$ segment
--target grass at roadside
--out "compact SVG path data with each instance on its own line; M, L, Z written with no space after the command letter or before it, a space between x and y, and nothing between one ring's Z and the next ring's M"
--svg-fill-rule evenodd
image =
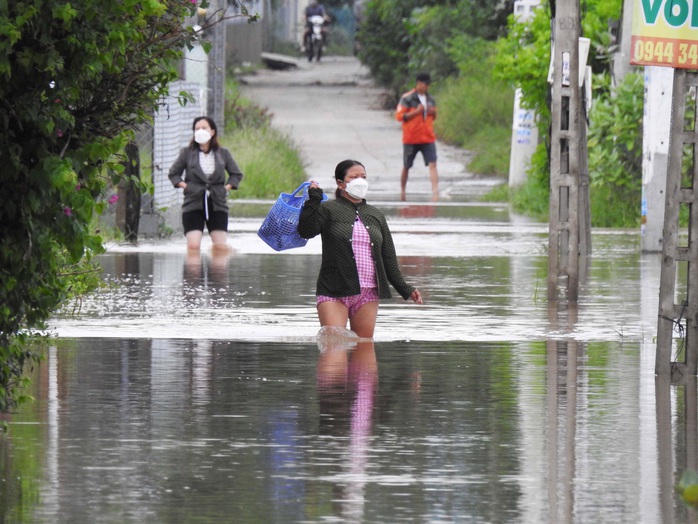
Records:
M232 197L236 199L253 198L277 198L280 192L289 192L306 180L305 170L299 155L290 138L271 127L267 126L260 128L241 128L222 139L222 145L229 148L245 176L239 190L232 192Z
M446 142L473 152L473 158L467 167L471 173L507 177L509 169L510 146L514 91L492 80L492 71L483 67L472 69L467 75L463 73L459 76L446 80L436 91L439 114L436 124L437 136Z
M308 178L299 150L291 138L271 126L273 115L264 108L241 96L236 82L230 78L227 83L225 115L226 125L225 132L221 139L221 145L229 149L245 176L238 191L231 192L234 199L256 198L274 199L282 192L290 192Z
M491 72L485 68L476 68L469 77L462 76L447 80L436 92L439 109L439 118L437 122L437 135L445 141L473 152L474 156L468 166L469 171L480 174L504 177L508 176L513 104L513 91L502 86L493 87ZM273 115L252 101L241 96L237 83L232 77L226 85L225 133L221 140L222 145L230 149L245 175L240 189L230 195L235 199L248 199L255 198L274 199L282 192L289 192L308 178L298 148L290 137L271 126ZM500 200L506 196L506 190L502 189L489 196L488 200Z
M494 50L492 43L464 37L464 43L456 48L462 50L452 56L458 66L459 73L437 82L433 89L438 102L439 114L435 127L437 136L445 142L467 150L472 154L467 170L474 174L507 179L509 170L514 93L513 89L495 77ZM489 201L507 201L513 196L509 194L507 183L495 188L482 199Z

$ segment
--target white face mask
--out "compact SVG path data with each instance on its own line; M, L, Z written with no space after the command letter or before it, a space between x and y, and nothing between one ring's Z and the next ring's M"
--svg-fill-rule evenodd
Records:
M194 140L199 144L205 144L211 140L212 134L208 130L204 129L197 129L194 134Z
M368 189L368 182L363 178L356 178L347 183L345 191L351 196L357 199L362 199L366 196Z

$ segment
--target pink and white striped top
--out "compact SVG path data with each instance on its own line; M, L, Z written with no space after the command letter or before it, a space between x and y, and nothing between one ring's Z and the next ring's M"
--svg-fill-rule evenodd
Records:
M357 216L352 235L352 246L358 272L360 288L376 288L377 286L375 267L372 255L372 243L368 232L361 219Z

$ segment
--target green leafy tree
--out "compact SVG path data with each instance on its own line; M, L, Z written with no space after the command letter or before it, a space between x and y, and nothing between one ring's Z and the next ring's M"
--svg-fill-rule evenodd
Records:
M487 0L370 0L366 6L365 15L357 33L362 46L359 56L364 64L368 66L374 78L381 84L392 89L398 95L405 87L413 83L414 74L421 70L429 71L435 79L442 79L458 73L458 66L451 57L450 42L452 37L464 35L493 41L506 30L506 21L513 8L513 0L494 2Z
M639 74L628 74L616 89L610 90L608 75L598 79L598 84L607 83L604 89L599 89L600 93L591 110L591 123L588 144L591 187L591 217L593 226L606 227L636 227L640 225L640 207L642 180L642 131L644 88L643 76Z
M529 22L518 22L511 16L508 35L498 42L496 69L499 78L522 90L522 102L525 107L536 110L540 136L544 137L532 159L527 184L512 198L517 209L539 215L547 211L549 184L550 89L547 80L547 76L550 59L550 3L540 7ZM641 179L637 171L627 174L636 186L632 192L615 184L612 176L604 176L603 171L612 172L625 169L639 169L637 159L630 160L625 153L607 155L605 160L616 159L619 163L615 165L597 163L596 152L592 150L594 144L603 142L603 147L613 147L619 142L612 136L602 134L618 131L619 127L608 124L609 118L622 118L618 111L613 115L608 112L612 107L609 76L611 50L608 20L619 18L621 11L621 0L588 0L582 4L582 35L591 38L591 47L589 61L594 74L593 97L603 106L590 121L590 169L594 178L591 196L592 209L601 209L600 201L608 196L617 203L625 205L627 200L637 193ZM626 120L635 121L639 107L641 113L642 101L630 93L634 91L635 80L629 80L630 84L621 89L622 100L635 104ZM630 144L641 140L641 128L636 125L625 126L618 122L623 129L622 144ZM618 222L611 224L602 220L603 225L627 225L626 218L619 218ZM630 150L632 155L641 155L641 148ZM635 206L639 214L639 201L629 203ZM607 201L605 205L615 209L614 205ZM631 110L630 106L623 104L624 109Z
M410 37L410 70L414 72L421 70L428 70L437 78L442 79L457 74L461 64L454 59L454 46L461 55L467 55L469 47L462 48L458 45L466 41L474 42L478 40L493 41L505 34L507 26L507 16L513 11L513 0L498 2L478 0L460 0L454 3L449 2L415 10L407 25ZM465 61L471 61L471 56L465 56ZM473 57L478 55L473 52Z
M550 120L550 111L548 103L549 93L549 86L547 80L550 57L550 11L544 6L540 6L535 12L533 18L527 23L516 22L514 16L510 19L509 33L497 42L497 50L495 62L495 73L497 77L522 91L522 104L529 109L534 109L539 119L539 126L543 132L547 133Z
M80 264L102 250L102 240L91 227L95 215L107 204L100 198L108 184L118 179L123 170L118 154L130 138L129 130L150 119L169 82L177 78L182 46L192 44L198 35L183 21L196 14L197 4L189 0L30 0L0 0L0 153L0 180L3 190L0 196L0 411L11 410L20 401L23 365L35 358L24 343L27 331L40 327L69 294ZM209 13L204 28L220 19L220 13Z
M391 88L394 94L398 94L408 74L408 63L407 58L410 44L408 32L404 22L410 15L413 8L419 5L415 2L402 2L398 0L369 0L365 8L363 19L358 29L357 37L360 43L359 58L369 69L374 79L381 85Z
M497 42L497 50L495 60L495 78L521 89L523 106L535 110L539 134L543 139L533 155L526 184L510 196L515 209L540 217L547 216L549 200L549 142L548 138L551 120L549 101L548 69L550 61L550 12L544 4L535 11L533 18L527 23L519 23L511 16L508 35Z

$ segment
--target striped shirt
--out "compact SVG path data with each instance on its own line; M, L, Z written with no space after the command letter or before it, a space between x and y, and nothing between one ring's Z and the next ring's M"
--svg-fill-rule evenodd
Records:
M199 155L199 162L202 170L205 175L209 176L213 174L215 170L215 155L211 152L207 154L200 150Z
M352 247L359 277L360 288L373 288L377 287L375 269L371 248L371 240L365 225L357 215L356 222L355 221L352 237Z

